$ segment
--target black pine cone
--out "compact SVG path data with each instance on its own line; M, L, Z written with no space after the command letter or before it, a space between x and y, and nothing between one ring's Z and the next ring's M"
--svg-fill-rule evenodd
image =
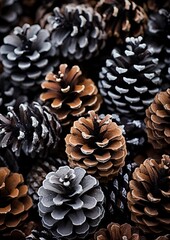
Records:
M34 25L30 26L29 24L24 24L23 27L16 27L12 33L4 38L4 44L1 46L0 51L2 58L2 63L4 67L4 71L11 75L11 79L13 84L22 88L32 90L32 86L39 85L44 79L45 75L49 72L53 71L54 67L59 63L57 59L53 59L54 52L51 43L49 39L49 34L47 30L43 29L38 25Z
M106 65L102 69L99 75L100 78L99 83L99 87L101 95L103 96L108 110L112 113L116 110L117 112L128 115L143 116L147 107L152 101L156 93L160 91L161 80L159 76L161 71L161 70L158 64L158 59L154 58L151 53L147 46L143 41L142 37L133 38L135 37L127 37L126 40L126 45L125 49L113 49L112 54L110 58L106 60Z
M12 107L8 107L7 117L0 114L0 147L4 148L5 147L9 146L18 158L23 150L24 154L33 157L35 157L37 153L39 157L45 157L48 153L50 151L55 149L58 143L61 130L60 124L58 122L56 116L52 113L48 107L42 106L37 102L33 102L32 104L28 105L27 103L19 105L18 109L14 111Z
M49 28L51 32L52 39L52 43L53 42L57 50L59 49L62 56L70 59L71 60L76 60L81 61L89 59L97 55L100 50L104 47L105 43L106 36L105 29L105 23L100 14L96 12L93 8L87 5L83 5L67 4L62 7L61 9L57 7L53 9L53 15L49 17L48 22L49 20Z

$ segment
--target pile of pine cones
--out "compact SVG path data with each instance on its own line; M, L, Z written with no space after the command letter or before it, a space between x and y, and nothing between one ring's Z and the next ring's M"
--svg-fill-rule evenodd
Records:
M68 240L72 239L99 240L170 240L170 4L169 0L47 0L0 0L0 239L9 240Z

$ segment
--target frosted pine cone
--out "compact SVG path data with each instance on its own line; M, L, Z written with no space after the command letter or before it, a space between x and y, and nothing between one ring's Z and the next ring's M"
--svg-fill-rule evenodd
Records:
M100 0L98 4L96 5L97 11L101 13L103 17L106 22L106 26L107 32L109 36L113 36L117 42L118 43L122 43L124 42L126 37L131 36L138 37L136 36L144 35L145 30L147 26L147 15L142 7L137 5L134 1L128 0Z
M169 203L170 181L170 157L167 155L163 155L159 164L153 159L149 158L145 160L143 164L136 168L133 173L133 180L130 181L130 191L127 196L128 200L128 206L131 212L131 218L144 232L149 233L149 232L154 233L162 233L170 231L170 208Z
M101 181L106 182L113 179L114 176L118 175L118 173L125 163L126 152L127 154L125 140L122 134L121 130L116 123L112 122L110 114L101 120L98 115L91 111L90 116L86 118L82 117L75 121L72 128L71 126L70 134L67 135L65 139L66 143L66 152L68 156L69 162L71 167L79 166L85 169L87 173L93 175Z
M140 116L145 114L145 110L152 101L157 92L159 92L161 85L160 73L161 71L158 64L158 59L154 58L144 42L142 37L136 38L132 37L130 38L126 38L126 46L125 50L117 49L113 49L112 54L110 58L106 60L106 66L102 68L99 77L100 77L99 86L100 92L103 97L107 107L110 112L116 111L123 114L135 116Z
M166 153L170 154L170 150L169 146L170 142L170 88L165 91L166 92L161 92L156 95L153 102L148 108L146 111L146 118L145 118L147 137L148 135L148 142L152 143L153 148L158 149L163 152Z
M46 89L46 92L40 95L41 100L51 104L51 107L55 109L55 112L58 118L62 125L66 125L72 123L76 119L81 116L86 114L90 110L98 111L102 102L101 97L98 93L98 90L93 81L82 76L82 72L78 66L73 66L70 70L67 64L61 64L59 68L58 74L51 73L47 74L46 79L41 85L43 89Z
M20 16L22 11L18 0L0 0L0 32L1 36L0 43L5 35L9 33L12 28L17 24L19 20L19 16Z
M61 131L61 127L57 120L55 114L51 113L49 107L42 107L38 102L34 102L30 105L26 104L20 104L17 110L14 111L12 107L9 106L7 116L0 115L0 147L4 148L8 146L14 152L16 156L20 156L22 150L27 156L35 157L36 153L40 157L45 157L49 152L56 148L59 140L59 135Z
M23 27L16 27L12 33L4 38L4 44L0 47L0 52L2 56L2 63L4 67L4 71L10 74L13 84L22 88L31 90L41 83L48 72L53 71L54 67L58 64L58 60L54 61L52 57L54 53L51 43L49 39L49 33L47 30L43 29L38 25L34 25L30 26L29 24L24 24Z
M121 225L117 224L119 223L115 223L111 222L113 223L108 224L107 229L103 228L98 230L94 235L94 240L122 240L120 239L129 240L147 240L142 236L140 236L139 232L136 228L131 226L131 225L126 223Z
M79 238L83 238L90 233L91 233L96 229L104 214L103 202L104 200L104 195L100 188L99 183L95 178L90 175L84 175L87 173L84 169L77 167L74 169L72 169L67 166L64 166L59 168L56 172L50 172L46 177L46 178L43 182L43 184L38 191L40 198L38 206L39 208L39 213L42 218L42 222L44 227L50 230L55 237L64 237L67 239Z
M32 201L30 197L26 194L28 189L26 185L24 185L24 180L22 175L17 173L12 173L8 168L4 167L0 167L0 174L1 178L0 185L0 197L1 195L0 202L1 207L0 216L0 230L3 230L7 228L13 228L17 226L28 217L28 210L30 209L32 205Z
M104 47L105 43L106 36L105 29L105 23L99 13L98 13L91 7L87 5L83 5L67 4L62 7L61 9L57 7L53 9L53 15L49 17L48 22L49 20L49 29L50 27L52 41L55 46L57 50L59 49L62 56L67 58L71 60L76 60L81 61L89 59L97 55L100 50Z

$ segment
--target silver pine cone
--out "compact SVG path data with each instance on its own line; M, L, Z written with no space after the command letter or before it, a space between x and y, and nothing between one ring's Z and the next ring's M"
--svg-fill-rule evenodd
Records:
M161 83L160 74L161 70L158 63L158 59L153 57L151 51L143 41L143 38L140 36L136 38L132 37L126 38L126 45L124 50L119 49L117 48L113 49L112 53L110 58L106 60L105 67L103 67L100 73L99 78L100 76L99 86L100 92L103 97L105 102L108 109L112 113L116 111L123 114L134 116L140 116L145 114L145 110L152 101L156 93L160 91Z
M68 166L64 166L59 168L56 172L51 172L47 175L45 180L43 181L43 185L38 189L39 201L38 207L39 209L39 214L42 218L42 222L44 227L50 230L55 237L63 237L67 239L82 238L86 236L90 233L94 232L98 225L104 215L104 207L103 209L104 195L98 181L90 175L86 175L86 171L79 167L72 169Z
M59 136L61 129L59 122L57 120L56 116L52 113L48 107L42 106L37 102L33 102L33 103L29 105L26 103L20 104L18 108L14 111L13 107L8 107L7 116L0 114L0 147L4 148L8 147L14 152L17 157L19 157L22 151L27 155L35 158L36 153L40 157L45 157L48 153L50 151L56 148L59 140Z
M57 7L53 9L53 15L49 17L48 22L49 20L49 28L52 33L51 38L52 36L52 41L57 49L59 49L62 56L70 59L71 60L76 60L81 61L89 59L97 55L100 50L104 47L105 43L106 36L105 27L105 23L100 14L96 12L93 8L87 5L83 5L67 4L62 7L61 9Z

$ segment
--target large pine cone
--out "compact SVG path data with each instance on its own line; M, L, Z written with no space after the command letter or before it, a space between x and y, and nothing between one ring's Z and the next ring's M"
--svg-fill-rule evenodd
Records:
M42 88L47 90L44 94L43 92L40 97L42 101L46 101L47 103L51 103L51 107L55 109L55 112L58 118L62 125L66 125L71 123L79 117L85 115L90 110L98 111L102 102L101 97L98 93L98 90L93 81L82 76L82 72L78 66L73 66L70 70L67 64L61 64L59 68L58 74L56 75L52 73L47 74L46 79L42 84Z
M27 103L19 105L17 111L14 111L12 107L9 106L7 116L0 115L0 147L4 148L8 146L14 152L17 157L21 155L22 150L27 156L35 157L36 153L40 157L45 157L51 150L56 149L59 139L59 135L61 131L61 128L56 117L50 110L48 107L42 107L38 102L34 102L29 105Z
M169 148L170 142L170 88L165 91L158 93L155 97L153 102L148 108L146 111L146 118L145 118L147 137L148 135L148 142L152 143L153 148L158 149L163 152L166 153L170 154L170 146Z
M40 198L38 206L39 208L39 213L42 218L43 226L51 231L55 237L66 237L67 239L71 238L83 238L87 235L95 230L103 217L104 213L103 203L104 199L104 195L100 188L99 183L95 178L90 175L84 175L87 173L84 169L77 167L74 169L72 169L67 166L64 166L59 168L56 172L51 172L47 175L45 181L44 179L43 184L38 191Z
M18 0L0 0L0 36L1 34L0 43L1 43L4 36L9 33L12 28L18 23L19 19L19 17L21 13L22 12L21 7Z
M147 16L143 8L142 7L137 5L134 1L128 0L100 0L96 7L98 12L100 12L106 22L106 26L107 32L109 36L113 36L116 39L117 43L122 43L124 42L126 37L131 36L138 37L136 36L144 35L145 30L147 25Z
M131 226L131 225L126 223L121 225L117 224L119 223L115 223L111 222L113 223L108 224L107 229L103 228L97 231L94 235L94 240L127 240L147 240L142 236L140 236L139 232L136 228Z
M24 185L24 180L22 175L17 173L12 173L8 168L4 167L0 167L0 177L1 175L0 184L0 197L1 195L0 202L1 209L0 214L0 230L3 230L7 228L12 228L17 226L28 217L28 210L30 209L32 205L32 201L30 197L26 194L28 189L26 185Z
M133 180L130 181L130 191L127 196L128 200L128 206L131 212L131 219L145 232L162 233L170 231L170 206L169 202L170 184L170 156L166 155L163 155L160 164L153 159L148 158L139 167L134 170L133 175Z
M61 9L57 7L53 9L53 15L48 18L50 31L52 31L51 34L52 41L55 46L57 50L59 49L62 56L67 58L71 60L76 60L81 61L89 59L97 55L100 50L104 47L105 43L106 36L105 29L105 23L100 14L96 12L93 8L87 5L83 5L67 4L62 7Z
M82 117L75 121L71 129L70 134L67 135L65 139L66 143L66 152L68 156L69 162L71 167L79 166L86 169L87 173L94 175L98 179L103 182L107 182L113 179L114 176L118 175L119 170L122 168L125 163L125 159L127 151L124 137L121 130L116 123L112 122L110 115L107 115L104 119L100 119L98 115L91 111L90 116L86 118Z
M46 75L49 71L53 71L54 67L58 64L58 60L54 61L52 57L54 53L51 43L49 39L49 34L47 30L43 29L38 25L34 25L30 26L29 24L24 24L23 27L16 27L12 33L4 38L4 44L0 47L0 52L2 56L2 63L4 67L4 71L10 74L13 84L26 89L32 90L32 87L36 85L40 85Z
M99 76L100 78L99 85L100 91L104 98L104 100L108 109L112 114L115 110L121 113L128 115L134 115L136 119L136 117L145 114L145 110L150 103L152 102L155 95L160 89L161 84L161 80L159 77L161 70L158 64L158 59L154 58L144 42L142 37L136 38L132 37L130 38L126 38L126 47L124 50L120 49L113 49L111 58L106 60L106 66L102 68Z

